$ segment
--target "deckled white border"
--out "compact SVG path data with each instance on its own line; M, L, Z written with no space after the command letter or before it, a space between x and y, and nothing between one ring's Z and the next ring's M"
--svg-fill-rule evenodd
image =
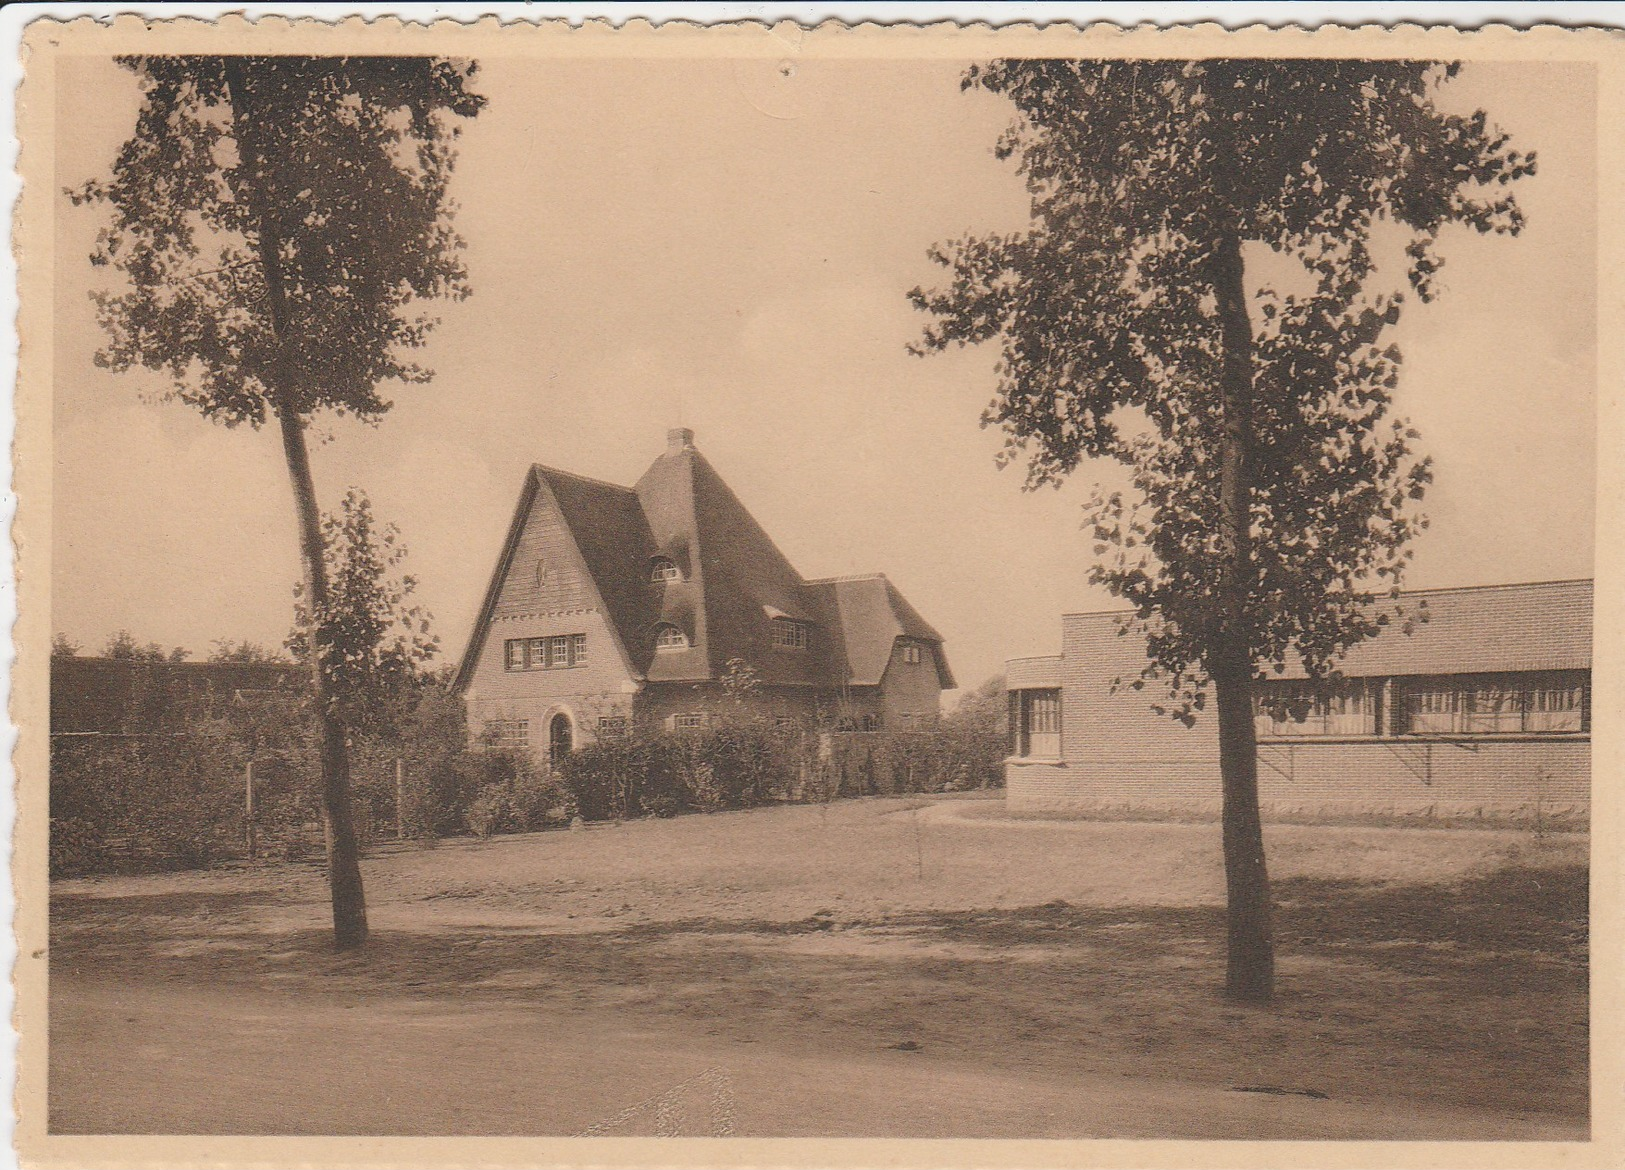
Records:
M1540 23L1625 30L1625 2L1431 2L1271 0L1140 3L1106 0L1089 3L945 2L930 0L841 4L697 3L349 3L11 4L0 10L0 114L5 124L0 202L14 213L20 190L16 102L24 29L36 20L108 19L123 14L211 21L231 13L257 19L313 18L323 23L394 18L420 24L447 19L465 24L494 16L500 23L545 21L672 24L751 20L770 25L787 20L808 29L828 22L898 24L947 22L993 26L1104 23L1126 27L1215 23L1228 28L1397 24L1472 29L1495 23L1524 29ZM1056 1143L879 1142L750 1142L758 1165L816 1164L823 1161L851 1164L1055 1164ZM412 1139L408 1156L399 1140L265 1139L258 1165L332 1164L336 1153L348 1164L401 1164L408 1157L428 1165L509 1165L507 1158L472 1160L481 1139ZM15 539L16 498L10 453L15 436L18 296L14 249L0 254L0 314L13 325L0 333L5 408L0 410L0 439L8 456L8 474L0 487L0 520ZM0 962L10 971L16 963L11 855L17 809L13 757L19 733L8 717L0 731L0 878L8 895L0 905ZM642 1155L618 1142L592 1146L598 1164L739 1164L738 1152L716 1142L667 1139ZM1271 1143L1269 1163L1301 1165L1395 1165L1410 1161L1394 1146L1392 1157L1359 1157L1349 1143ZM18 1165L14 1147L17 1034L8 1026L0 1050L0 1122L6 1129L2 1166ZM1097 1143L1091 1164L1161 1165L1157 1143ZM0 540L0 622L14 632L18 613L13 542ZM1625 420L1616 393L1597 433L1601 450L1625 450ZM1624 623L1604 593L1598 615L1598 644L1617 643ZM1207 1142L1192 1164L1231 1165L1246 1146ZM0 644L0 709L9 712L14 640ZM1621 500L1598 495L1598 527L1603 542L1622 515ZM120 1158L162 1165L151 1139L134 1138ZM1529 1144L1528 1159L1580 1165L1595 1164L1585 1154L1569 1159ZM1617 283L1601 306L1606 320L1618 318L1622 292ZM1599 774L1619 777L1619 745L1614 743ZM16 1007L11 980L0 980L7 1021ZM84 1147L87 1164L108 1165L105 1148ZM1598 248L1618 245L1620 232L1604 230ZM56 1164L71 1165L73 1156L62 1147ZM1600 351L1600 378L1613 369ZM1612 798L1597 803L1604 809L1618 808ZM200 1139L195 1157L210 1143Z

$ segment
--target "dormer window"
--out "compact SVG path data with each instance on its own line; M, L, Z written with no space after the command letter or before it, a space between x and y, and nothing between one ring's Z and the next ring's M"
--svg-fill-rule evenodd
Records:
M672 624L662 624L656 628L655 641L656 649L661 651L687 649L690 645L688 637L684 631Z
M809 641L809 631L807 623L787 618L775 618L771 620L772 634L772 643L775 647L791 649L807 649Z
M650 581L657 584L681 579L681 573L677 565L669 558L661 556L653 558L651 562Z
M912 665L920 663L922 659L921 648L918 644L906 643L903 647L903 663Z

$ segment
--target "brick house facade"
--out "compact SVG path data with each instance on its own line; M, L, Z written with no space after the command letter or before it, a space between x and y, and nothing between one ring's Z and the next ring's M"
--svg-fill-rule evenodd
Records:
M1445 817L1584 819L1589 813L1592 582L1562 581L1406 593L1407 609L1428 615L1408 636L1393 625L1348 652L1335 685L1310 689L1300 668L1262 683L1258 715L1260 798L1267 814L1430 814ZM1190 728L1153 711L1156 682L1137 692L1127 686L1145 666L1145 643L1132 632L1121 634L1123 613L1066 614L1060 655L1012 660L1006 665L1013 739L1006 769L1008 800L1015 808L1069 807L1218 811L1219 783L1216 726L1210 710Z
M936 720L941 690L955 686L938 635L882 574L808 580L800 576L693 444L692 431L670 431L667 449L631 489L536 465L529 472L455 682L468 701L472 731L546 756L633 726L684 729L706 726L727 699L721 681L735 660L749 665L761 679L756 712L771 719L850 730L904 728Z

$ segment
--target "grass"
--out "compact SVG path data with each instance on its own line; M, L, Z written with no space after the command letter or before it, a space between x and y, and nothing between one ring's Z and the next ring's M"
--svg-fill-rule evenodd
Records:
M1587 841L1580 835L1277 826L1268 830L1277 909L1279 996L1269 1009L1241 1009L1222 1000L1223 884L1214 826L1015 822L980 816L979 804L875 799L816 809L778 809L385 852L365 864L374 939L359 955L329 950L320 870L290 865L56 883L52 908L53 1007L77 988L155 986L281 997L295 1016L305 1002L399 1001L476 1013L521 1010L549 1019L762 1046L792 1063L888 1056L1046 1083L1079 1076L1148 1078L1219 1090L1246 1089L1373 1105L1434 1105L1502 1117L1545 1116L1584 1127L1587 1104ZM97 1094L118 1094L119 1075L100 1065L92 1021L63 1039L52 1086L94 1079Z

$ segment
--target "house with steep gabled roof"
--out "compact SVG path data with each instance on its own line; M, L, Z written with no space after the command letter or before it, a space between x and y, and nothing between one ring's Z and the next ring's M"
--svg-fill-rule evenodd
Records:
M472 729L501 743L552 756L588 740L638 727L703 728L722 710L726 695L722 682L734 662L747 664L761 681L753 701L759 714L776 722L852 731L917 728L937 720L941 691L955 687L939 635L882 574L804 580L694 445L691 430L669 431L667 449L631 488L540 466L530 468L455 681L468 702Z

